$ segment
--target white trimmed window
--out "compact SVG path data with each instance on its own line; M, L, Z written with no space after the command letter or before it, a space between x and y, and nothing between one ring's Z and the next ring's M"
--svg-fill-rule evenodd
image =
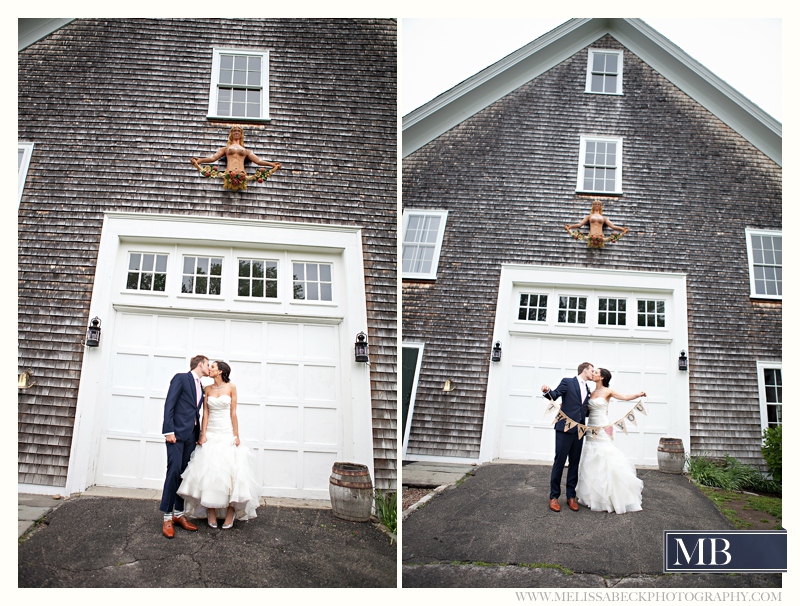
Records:
M239 297L266 298L278 298L278 261L261 259L238 258L238 274L237 293Z
M165 292L168 262L168 254L129 252L126 285L126 290L133 290L159 292Z
M181 293L186 294L215 295L220 295L222 286L222 257L195 256L183 256L183 271Z
M769 299L782 299L782 236L780 231L754 230L746 229L747 248L749 267L751 297Z
M588 60L585 92L589 93L622 95L623 70L623 50L595 49L589 48L588 53Z
M403 214L403 240L402 263L402 277L414 279L436 279L439 260L447 216L447 211L427 210L406 210Z
M332 272L332 265L327 263L299 262L295 261L293 265L293 284L294 292L293 299L298 300L321 301L333 301L332 290L333 285Z
M598 300L598 325L609 326L626 326L626 314L627 300L623 298L619 299L615 298L600 297Z
M33 143L19 142L18 145L18 206L21 201L22 194L31 157L34 145Z
M666 325L666 301L655 299L639 299L637 302L637 326L651 328L664 328Z
M521 293L518 314L518 320L543 322L547 322L547 312L548 294L525 293Z
M562 324L586 324L587 306L587 297L577 296L569 296L559 295L558 322Z
M581 136L580 141L578 177L576 192L593 193L622 194L622 160L623 138L596 137L592 136Z
M758 362L758 380L762 427L764 429L782 424L782 364L778 363Z
M240 122L269 120L269 55L268 51L237 49L214 48L209 98L208 119L235 119Z

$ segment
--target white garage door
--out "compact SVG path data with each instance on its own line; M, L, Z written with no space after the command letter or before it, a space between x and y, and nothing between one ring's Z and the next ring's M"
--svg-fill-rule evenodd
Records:
M678 356L688 340L684 275L543 266L504 265L501 274L493 342L502 342L502 359L490 365L480 460L517 459L553 461L555 444L554 412L546 413L549 402L541 394L542 384L555 388L563 378L576 376L578 365L585 361L612 372L611 388L622 394L647 392L643 402L647 415L635 413L636 424L626 421L627 433L614 429L614 442L635 465L657 465L659 440L665 437L678 438L689 444L688 372L678 370ZM626 416L636 401L611 401L608 418L612 423Z
M554 389L562 378L576 375L577 364L566 366L564 361L587 361L609 369L613 375L611 387L622 393L635 393L644 389L649 395L643 401L648 415L636 415L637 425L627 423L627 434L615 429L614 442L637 465L657 465L657 450L659 439L669 435L673 428L673 414L668 402L675 400L670 393L669 371L673 365L669 354L670 345L661 343L600 341L512 335L507 349L509 374L505 392L502 396L502 421L498 457L512 459L553 460L555 440L552 422L556 413L544 414L549 402L542 397L540 388L544 383ZM624 416L635 402L611 401L608 418L613 422Z
M186 351L228 361L232 368L231 379L237 386L239 429L244 444L256 451L263 493L274 496L308 496L319 498L327 495L331 465L342 456L342 417L338 325L255 321L148 314L117 313L96 483L100 485L162 488L166 467L166 450L161 432L164 401L170 380L178 372L188 372Z
M198 353L232 364L231 380L237 385L240 438L256 452L263 495L328 499L330 469L337 459L367 464L374 478L369 366L355 361L351 344L359 332L368 332L361 231L356 227L233 219L107 212L105 216L95 277L90 316L102 319L102 336L98 347L85 348L67 485L70 492L79 492L94 484L162 489L166 466L166 450L161 432L164 400L173 375L187 371L190 358Z

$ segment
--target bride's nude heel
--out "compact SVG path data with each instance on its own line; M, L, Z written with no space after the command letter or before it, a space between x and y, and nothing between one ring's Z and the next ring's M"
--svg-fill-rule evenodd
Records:
M235 517L235 511L227 512L229 516L230 514L231 518L231 519L230 523L227 523L227 518L228 516L226 514L226 518L225 522L222 527L224 529L228 529L232 528L234 523Z

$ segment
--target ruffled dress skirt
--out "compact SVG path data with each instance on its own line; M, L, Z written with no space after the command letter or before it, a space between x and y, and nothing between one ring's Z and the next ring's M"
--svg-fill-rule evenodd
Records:
M236 447L232 430L211 431L211 421L206 433L207 441L195 449L188 465L182 476L182 482L177 492L185 501L185 514L195 518L208 518L208 509L215 508L217 517L224 519L228 505L234 505L236 520L247 520L257 517L256 509L259 505L259 486L255 474L255 454L243 444ZM212 411L212 421L216 411Z
M641 510L643 482L637 476L635 467L604 431L595 438L585 437L586 441L582 450L579 468L579 477L576 490L578 502L594 511L614 512L620 514ZM608 420L589 417L588 425L606 425Z

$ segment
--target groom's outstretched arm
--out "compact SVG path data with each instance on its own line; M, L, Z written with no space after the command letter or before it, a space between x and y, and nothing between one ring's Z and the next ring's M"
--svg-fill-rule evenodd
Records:
M565 377L560 383L558 387L554 390L550 390L547 385L542 385L542 391L544 396L552 400L556 400L560 397L566 392L567 386L567 380Z

